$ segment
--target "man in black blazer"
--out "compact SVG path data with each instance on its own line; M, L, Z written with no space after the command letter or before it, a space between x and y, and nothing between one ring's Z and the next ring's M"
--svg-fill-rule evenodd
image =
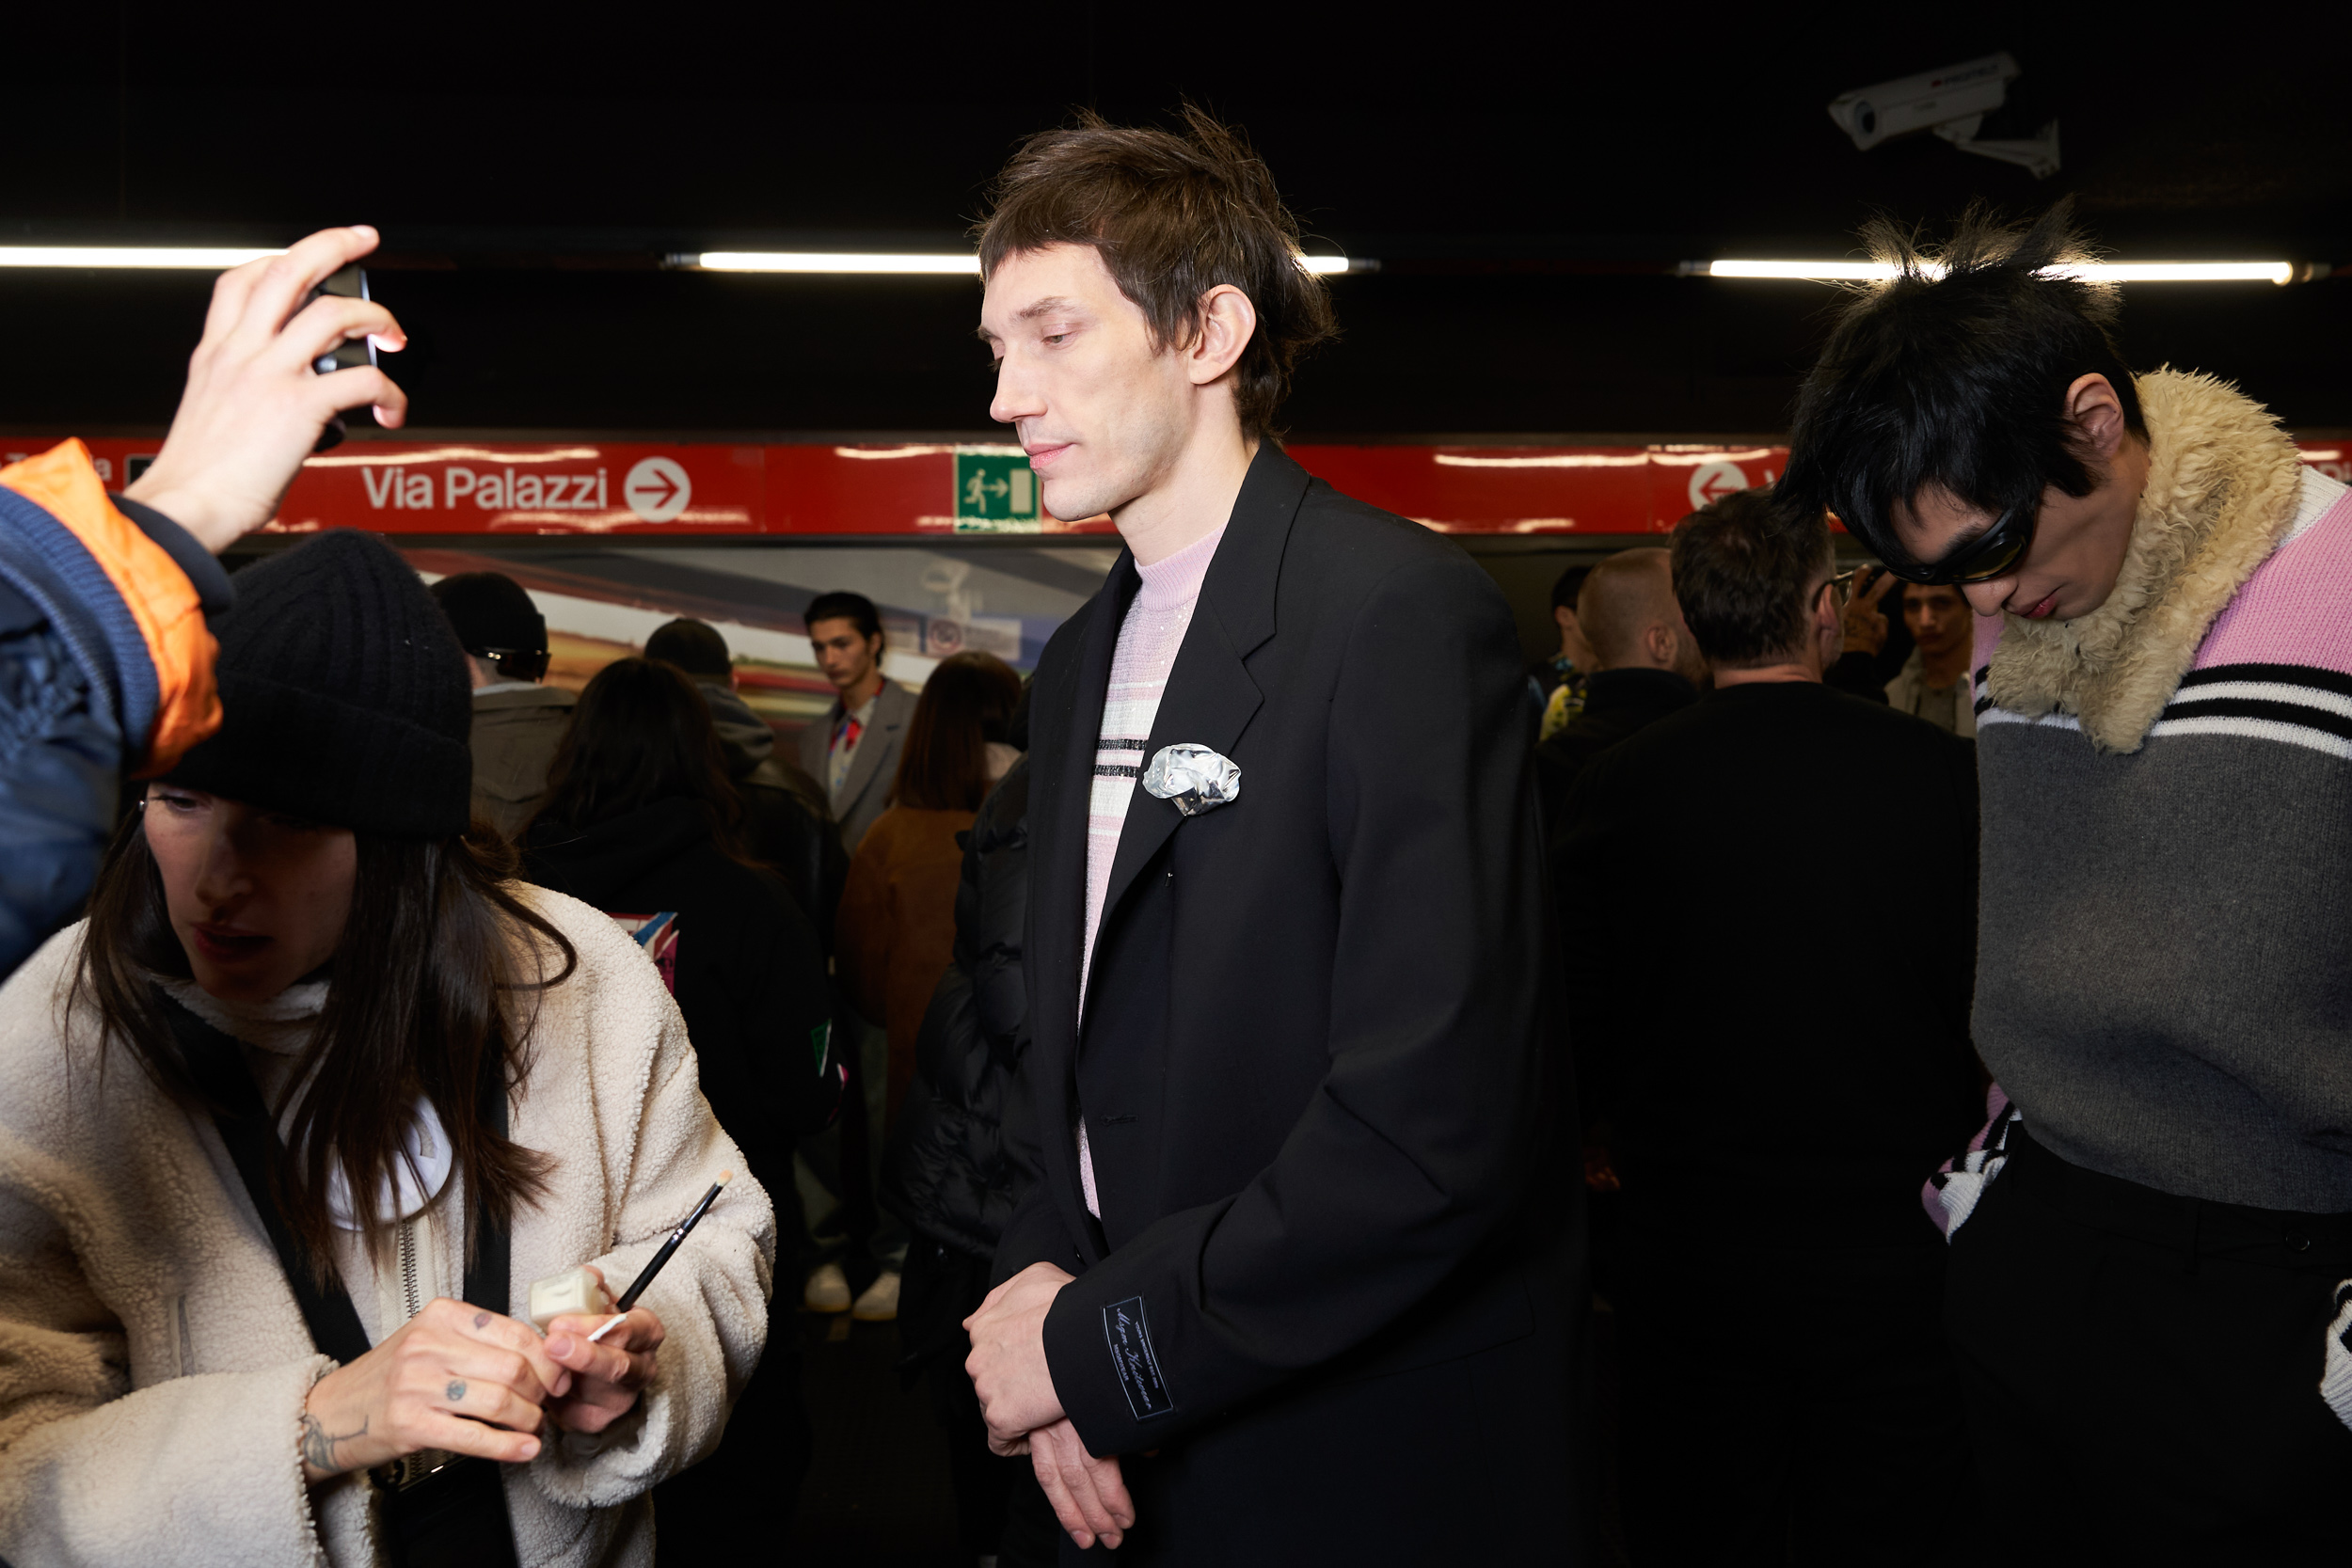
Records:
M1009 1137L1037 1178L1003 1239L968 1364L999 1451L1029 1451L1077 1550L1117 1546L1136 1560L1181 1563L1574 1561L1583 1536L1572 1437L1573 1338L1582 1290L1581 1192L1562 1157L1575 1111L1558 1041L1520 665L1510 614L1490 578L1441 536L1335 493L1286 457L1266 430L1297 351L1330 329L1322 286L1295 264L1295 236L1261 166L1232 135L1195 113L1186 136L1088 124L1033 139L1008 168L982 240L984 335L998 357L997 419L1017 425L1054 516L1112 515L1128 545L1101 591L1049 644L1032 688L1029 1044ZM1214 551L1152 710L1143 575Z

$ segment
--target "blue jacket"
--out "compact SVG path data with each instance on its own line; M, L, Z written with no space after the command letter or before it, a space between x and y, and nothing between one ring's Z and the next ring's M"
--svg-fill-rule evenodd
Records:
M80 442L73 441L0 471L0 977L11 972L51 932L78 914L117 824L123 778L166 771L184 750L217 725L208 618L226 611L232 597L227 574L193 537L160 513L106 493Z

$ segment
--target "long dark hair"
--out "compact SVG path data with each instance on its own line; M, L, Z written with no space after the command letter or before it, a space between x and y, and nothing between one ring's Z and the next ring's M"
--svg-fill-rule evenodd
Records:
M581 692L550 767L548 791L524 836L543 824L579 830L663 800L686 798L706 816L720 848L737 860L748 860L742 835L742 803L729 781L723 754L706 703L688 677L670 664L628 657L605 665Z
M432 1103L451 1139L455 1171L465 1180L469 1253L479 1219L507 1225L517 1206L544 1195L551 1160L489 1130L481 1115L481 1082L494 1069L510 1088L526 1076L532 1018L510 1019L502 1000L518 991L541 992L571 975L578 955L562 932L508 891L514 855L495 833L480 827L463 837L434 841L356 832L357 872L349 915L328 974L327 1000L284 1092L294 1104L275 1178L281 1211L321 1268L330 1256L329 1164L341 1166L366 1244L381 1253L391 1232L369 1200L397 1169L411 1102L421 1093ZM164 1092L193 1109L210 1108L181 1056L155 976L190 978L190 966L168 915L163 884L137 815L118 834L95 885L72 996L97 1012L103 1046L119 1040Z
M986 744L1007 739L1009 720L1021 698L1020 679L1009 667L987 652L958 653L943 660L926 681L905 736L892 795L895 803L915 809L977 811L988 790Z

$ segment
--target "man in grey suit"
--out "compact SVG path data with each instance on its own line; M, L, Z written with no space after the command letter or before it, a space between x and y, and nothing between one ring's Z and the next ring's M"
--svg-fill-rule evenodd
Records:
M843 840L852 858L870 826L887 808L916 697L882 673L884 641L874 603L860 594L836 592L818 594L803 612L817 663L835 689L837 697L821 720L802 731L800 765L823 786ZM896 1317L898 1280L908 1243L905 1227L886 1213L880 1214L866 1245L882 1269L875 1285L852 1302L847 1275L836 1255L842 1242L826 1233L847 1217L836 1209L834 1217L816 1212L803 1244L803 1307L818 1312L854 1311L858 1317L883 1322ZM864 1025L857 1054L866 1112L866 1165L869 1191L879 1173L887 1069L886 1035L869 1020ZM800 1145L806 1178L846 1209L841 1128L837 1125Z
M861 594L835 591L817 596L804 615L817 662L836 691L836 699L820 722L807 727L801 736L801 766L825 786L834 817L852 856L871 823L886 809L898 768L905 730L915 705L915 695L884 676L882 667L884 641L875 605Z

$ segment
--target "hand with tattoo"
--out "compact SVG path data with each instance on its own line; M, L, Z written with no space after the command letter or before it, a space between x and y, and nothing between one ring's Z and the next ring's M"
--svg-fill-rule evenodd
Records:
M432 1448L509 1463L528 1462L539 1453L541 1424L549 1405L574 1390L575 1374L556 1362L529 1324L447 1298L436 1301L362 1356L322 1378L310 1390L299 1422L298 1440L306 1479L312 1483Z
M623 1323L596 1343L587 1337L610 1320L610 1314L559 1316L548 1323L546 1353L579 1378L568 1397L559 1397L548 1413L558 1427L587 1433L600 1433L633 1408L657 1369L657 1354L667 1331L656 1314L640 1305L628 1313ZM603 1283L601 1271L589 1264L590 1271Z

